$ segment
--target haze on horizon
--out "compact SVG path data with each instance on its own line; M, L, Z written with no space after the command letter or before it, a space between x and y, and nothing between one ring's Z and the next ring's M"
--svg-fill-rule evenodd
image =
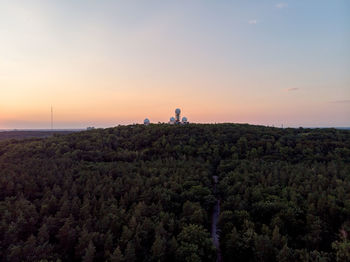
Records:
M0 128L50 128L50 105L54 107L55 128L80 128L88 126L104 127L137 122L141 123L146 116L153 122L166 122L178 106L191 122L231 122L283 126L350 126L350 2L346 0L242 1L153 1L104 1L81 0L72 2L66 0L36 1L2 0L0 4Z

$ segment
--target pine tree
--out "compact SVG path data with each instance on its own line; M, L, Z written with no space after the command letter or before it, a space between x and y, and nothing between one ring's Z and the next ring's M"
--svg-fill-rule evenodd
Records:
M166 249L166 243L164 239L159 235L157 235L151 249L152 249L152 255L155 261L156 260L162 260L163 256L165 255Z
M110 262L124 262L125 260L123 255L121 251L119 246L116 247L113 253L113 254L110 255Z
M42 244L46 242L49 242L49 236L50 238L49 234L48 229L46 224L44 224L40 227L38 235L38 241L41 245Z
M127 245L127 247L125 251L125 260L129 262L133 262L136 261L136 256L135 252L134 243L131 241L129 241Z
M89 244L86 250L85 249L85 254L83 258L82 259L83 262L93 262L95 254L95 247L92 241L90 240Z

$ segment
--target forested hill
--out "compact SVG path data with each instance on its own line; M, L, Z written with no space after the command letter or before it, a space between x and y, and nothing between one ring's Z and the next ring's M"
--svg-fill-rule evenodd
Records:
M215 261L217 252L210 236L211 213L217 198L221 200L221 211L219 221L221 250L224 261L350 261L350 131L330 129L282 129L248 125L220 124L213 125L193 124L177 126L160 124L147 126L137 125L87 131L42 139L0 141L0 261ZM213 191L212 175L218 175L217 195Z
M4 131L0 130L0 141L2 140L15 139L20 140L18 139L38 138L43 138L52 136L56 134L60 134L61 135L80 131L82 130L18 130Z

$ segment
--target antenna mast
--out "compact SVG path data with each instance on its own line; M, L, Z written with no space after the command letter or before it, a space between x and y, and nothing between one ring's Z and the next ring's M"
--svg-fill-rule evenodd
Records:
M51 130L53 130L53 108L51 104Z

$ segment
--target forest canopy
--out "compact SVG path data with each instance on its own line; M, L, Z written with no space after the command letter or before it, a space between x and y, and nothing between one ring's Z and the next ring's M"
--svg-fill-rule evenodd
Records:
M114 128L93 130L44 138L33 138L22 140L5 140L0 142L0 261L216 261L218 250L214 247L210 234L212 211L217 199L221 199L220 214L218 225L220 230L220 247L223 261L350 261L350 131L331 129L283 129L259 126L231 124L196 124L182 125L152 124L148 126L140 125L119 126ZM217 192L213 190L213 176L218 176Z

